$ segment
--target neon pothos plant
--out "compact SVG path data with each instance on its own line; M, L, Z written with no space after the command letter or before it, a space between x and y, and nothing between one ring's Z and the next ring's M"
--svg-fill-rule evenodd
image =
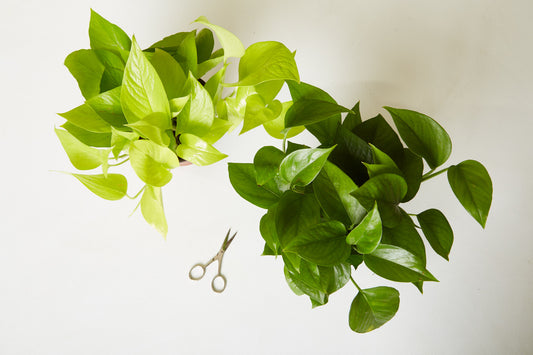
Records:
M275 99L285 80L300 81L293 53L279 42L261 42L253 44L245 50L240 40L227 30L211 23L203 16L194 22L206 28L199 31L181 32L166 37L142 51L134 37L130 37L121 29L91 10L89 30L90 48L76 51L66 56L65 65L77 81L85 101L82 105L59 115L67 120L56 133L73 166L80 170L102 169L100 174L71 174L94 193L107 200L119 200L127 195L127 180L124 175L108 172L112 168L129 161L136 174L146 185L133 198L140 198L139 204L145 220L166 237L168 228L163 208L161 189L172 179L171 170L178 167L182 160L200 166L214 163L226 157L212 145L224 135L243 123L241 134L263 124L270 134L280 137L284 122L277 119L287 107ZM239 58L239 81L232 84L223 83L230 57ZM225 87L234 88L230 95L223 97L221 90ZM215 35L221 47L215 50ZM295 134L304 127L292 130Z
M289 128L303 125L322 143L319 148L311 148L290 142L281 150L271 146L263 147L256 153L253 163L229 163L230 182L241 197L268 211L260 220L260 232L265 242L264 254L281 256L288 285L296 294L309 296L313 307L327 304L329 295L341 288L351 280L358 291L349 310L349 327L356 332L364 333L380 327L394 316L399 307L399 292L391 287L361 288L350 275L363 263L376 274L388 280L412 283L422 292L424 282L438 281L426 268L426 247L419 230L435 253L448 260L454 237L451 226L442 212L435 208L409 214L401 205L414 198L423 182L446 172L452 190L459 201L481 226L485 226L492 199L492 184L488 173L481 163L470 159L438 170L448 159L452 147L450 137L438 123L426 115L409 110L385 107L392 117L399 136L381 115L362 121L358 104L350 110L337 104L330 95L312 85L287 81L294 103L284 116L285 127ZM424 172L424 161L430 170ZM340 115L348 112L343 122Z

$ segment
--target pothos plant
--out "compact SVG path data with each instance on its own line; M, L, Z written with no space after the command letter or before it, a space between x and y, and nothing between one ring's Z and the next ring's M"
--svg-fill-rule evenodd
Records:
M350 308L348 318L350 329L360 333L369 332L389 321L399 309L399 292L394 288L386 286L367 288L358 285L351 274L362 264L379 276L392 281L412 283L422 292L424 282L438 281L426 268L426 248L421 232L432 250L447 261L454 238L451 226L442 212L434 208L423 211L406 211L403 204L414 198L423 182L446 172L452 190L459 201L481 226L485 226L492 199L492 184L489 174L481 163L470 159L441 169L450 155L452 146L449 135L435 120L419 112L389 107L384 107L391 116L399 135L381 115L362 121L358 102L351 110L338 105L332 97L317 87L302 82L286 81L294 102L283 118L287 129L303 125L321 142L320 148L313 148L284 141L282 150L269 145L256 152L253 163L229 163L230 181L238 194L251 203L267 210L258 225L265 244L263 255L281 256L287 283L297 295L308 295L314 308L326 304L330 295L352 281L357 291ZM343 121L341 113L347 113Z
M139 203L144 219L166 237L168 228L163 208L161 189L173 178L171 171L185 161L200 166L212 164L226 157L212 145L243 122L241 134L262 124L272 136L280 137L284 122L277 119L288 107L275 98L286 80L300 81L293 53L281 43L271 41L254 43L245 50L239 39L227 30L211 23L203 16L194 22L204 28L200 31L180 32L167 37L142 50L135 38L131 38L120 28L92 10L89 27L90 49L77 50L66 57L65 64L78 83L85 102L72 110L59 115L67 120L56 133L73 166L80 170L102 169L100 174L71 174L94 193L107 200L118 200L127 196L127 180L124 175L108 172L111 168L128 162L145 185L133 198L140 198ZM224 83L229 58L239 58L239 80L235 83ZM221 48L215 49L215 36ZM292 129L292 134L300 132L302 128Z

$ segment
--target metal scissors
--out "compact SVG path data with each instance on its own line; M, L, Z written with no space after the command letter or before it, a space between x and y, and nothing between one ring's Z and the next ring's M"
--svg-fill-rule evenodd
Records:
M201 263L197 263L190 269L189 274L189 278L193 280L199 280L203 278L205 274L206 269L209 265L215 261L218 261L218 272L212 280L211 286L213 291L219 293L223 292L225 290L227 282L226 278L221 272L222 260L225 252L235 237L237 232L234 233L231 238L229 238L231 227L228 231L226 236L218 253L205 264ZM215 282L218 277L223 281L223 285L217 288ZM194 276L192 271L197 268L199 268L202 270L200 275Z

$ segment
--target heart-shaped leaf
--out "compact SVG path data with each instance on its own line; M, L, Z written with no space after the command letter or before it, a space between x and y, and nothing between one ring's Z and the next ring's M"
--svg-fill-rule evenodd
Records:
M103 150L91 147L88 146L76 139L73 135L66 131L58 129L54 129L58 137L73 166L80 170L90 170L98 167L106 162L109 154L111 150Z
M284 153L280 150L272 146L265 146L258 150L254 158L254 168L255 168L257 184L259 185L263 185L267 182L275 177L278 172L279 166L284 157Z
M89 28L89 32L90 44L92 49L106 49L118 51L122 50L125 51L129 51L131 46L131 41L127 34L122 29L116 25L111 23L91 9L91 14Z
M302 100L293 101L293 105L288 111L285 117L285 127L293 127L303 125L310 125L330 118L344 112L350 112L350 110L340 105L326 101L313 99L300 99Z
M364 218L346 237L346 244L355 245L358 253L363 254L372 253L380 243L382 235L382 225L377 204L376 202L373 207Z
M105 70L105 66L101 63L93 50L87 50L83 49L71 53L67 56L64 62L65 65L78 83L81 92L85 99L89 99L94 96L98 95L100 92L100 85L103 74Z
M109 200L119 200L125 196L127 192L127 180L123 175L117 174L107 174L107 177L104 174L94 175L71 174L77 179L93 193L102 198Z
M268 184L261 186L257 185L254 166L253 164L245 163L229 163L228 166L229 178L232 185L236 192L243 198L249 202L259 207L267 209L279 201L281 193Z
M442 212L436 209L429 209L417 215L417 218L424 234L426 238L435 252L447 260L449 260L449 255L453 242L453 232L450 225Z
M286 191L281 197L276 212L276 223L277 233L282 247L284 248L290 244L292 240L296 238L310 227L318 223L320 219L320 207L313 194L300 194L290 191Z
M378 328L393 318L399 308L399 292L394 288L382 286L368 289L360 290L352 302L349 313L349 325L352 330L359 333L365 333Z
M170 54L163 50L156 48L154 53L150 59L152 65L156 71L165 89L168 99L176 98L182 96L184 86L187 80L187 76L180 65Z
M175 153L168 148L157 144L149 140L138 140L130 143L129 154L131 164L134 170L141 180L147 184L157 187L161 187L167 184L172 179L172 174L169 170L179 166L179 160Z
M209 144L200 138L192 134L180 134L179 139L181 144L176 148L176 152L179 157L196 165L201 166L209 165L219 161L227 157L227 155L220 152L210 144Z
M221 45L224 50L224 60L230 57L242 57L245 53L244 47L239 39L233 34L229 31L219 26L210 23L206 17L202 16L195 20L195 22L201 23L211 29L216 35Z
M280 165L280 176L292 186L305 186L311 183L320 172L332 150L336 147L327 148L327 149L318 148L310 149L302 149L291 153L283 159Z

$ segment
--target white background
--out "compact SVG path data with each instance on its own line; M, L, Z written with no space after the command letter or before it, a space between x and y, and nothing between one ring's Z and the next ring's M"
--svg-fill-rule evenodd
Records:
M0 7L1 196L0 225L0 354L389 354L533 354L532 213L532 190L533 33L531 0L365 1L198 1L38 1L2 0ZM89 46L87 31L91 7L147 46L166 35L195 28L189 23L201 14L238 35L246 46L260 40L278 40L295 50L302 80L320 86L349 108L359 99L366 119L382 112L385 105L415 109L436 118L450 133L454 146L450 164L471 158L484 162L494 181L494 199L486 230L482 230L454 198L444 175L425 184L408 210L415 213L432 206L444 211L455 230L455 241L449 264L429 250L428 268L441 282L427 284L423 296L410 284L400 284L401 306L394 320L366 336L353 333L347 325L347 313L356 290L350 285L331 296L328 306L312 310L307 299L293 295L285 283L280 260L259 256L263 245L257 228L262 211L240 198L229 185L226 161L207 167L179 167L164 194L170 232L166 242L144 222L139 213L129 217L135 201L108 202L95 197L73 178L49 170L74 171L52 130L64 121L54 113L67 111L83 102L75 82L61 62L69 52ZM221 295L211 292L208 279L195 283L186 277L190 266L215 254L229 226L240 231L225 258L223 271L229 279L226 291ZM217 145L231 157L227 161L249 162L260 145L280 145L260 128L241 136L232 133ZM362 287L391 284L362 268L353 274ZM130 195L142 185L130 171ZM295 141L314 144L309 135Z

